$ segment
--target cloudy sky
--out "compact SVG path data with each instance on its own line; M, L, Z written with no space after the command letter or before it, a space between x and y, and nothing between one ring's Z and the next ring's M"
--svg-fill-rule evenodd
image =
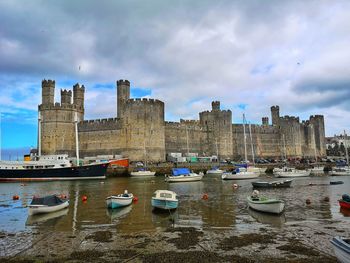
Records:
M213 0L183 1L113 1L35 1L0 0L0 105L2 124L2 148L10 148L35 146L37 129L37 106L41 100L41 79L56 79L56 101L59 101L59 88L70 88L77 82L86 85L86 119L116 116L115 80L129 79L133 88L131 96L160 98L166 104L166 120L198 118L198 112L209 109L212 100L220 100L222 108L233 110L233 123L241 122L243 111L251 123L261 123L261 116L270 116L270 105L280 105L281 115L296 115L306 120L311 114L324 114L327 135L339 133L346 129L350 132L350 1L297 1L252 1Z

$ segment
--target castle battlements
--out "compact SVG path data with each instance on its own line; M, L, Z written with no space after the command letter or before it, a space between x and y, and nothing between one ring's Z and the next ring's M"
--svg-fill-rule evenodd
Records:
M126 101L127 104L153 104L164 105L164 102L161 101L157 99L145 98L131 98Z
M85 120L78 123L78 127L79 131L84 132L94 131L103 130L109 130L120 129L121 127L120 119L118 118L102 118L104 119Z

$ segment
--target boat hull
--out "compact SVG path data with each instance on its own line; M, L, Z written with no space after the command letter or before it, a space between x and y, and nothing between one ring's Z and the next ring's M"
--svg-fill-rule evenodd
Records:
M312 171L305 171L299 170L301 171L294 170L296 171L286 172L277 172L275 173L276 177L283 178L287 178L302 177L306 177L310 176L310 172Z
M92 179L105 179L105 174L109 163L100 163L102 164L87 165L83 166L71 167L56 168L44 169L17 169L19 170L0 169L0 181L41 181L64 180L69 180Z
M283 180L285 181L281 181L265 182L252 182L253 187L256 188L285 188L290 187L293 180Z
M332 244L334 249L335 254L339 262L344 263L350 263L350 244L344 241L344 239L339 237L334 237L331 241Z
M169 200L156 198L152 198L152 199L151 203L153 208L159 209L168 210L176 209L178 206L178 200Z
M54 212L61 210L69 206L69 201L66 201L62 203L57 205L52 206L42 205L29 205L29 209L28 211L29 215L42 214Z
M138 171L136 172L132 172L130 173L132 177L139 178L150 177L154 177L156 172L146 171Z
M262 212L268 213L279 214L283 212L285 206L283 201L281 200L276 200L258 201L254 201L250 198L248 196L248 203L249 207L255 210Z
M109 196L111 197L106 198L106 201L107 207L113 209L122 207L127 206L131 204L133 200L133 195L131 194L129 194L129 197L113 196Z
M350 209L350 202L347 202L343 200L340 200L338 201L341 208Z
M223 173L222 175L222 179L225 180L241 180L250 179L254 179L259 177L259 175L258 173L250 172L242 172L234 174L232 173Z
M191 175L187 175L171 176L167 176L165 180L168 182L189 182L198 181L202 180L203 176L202 174L189 174Z

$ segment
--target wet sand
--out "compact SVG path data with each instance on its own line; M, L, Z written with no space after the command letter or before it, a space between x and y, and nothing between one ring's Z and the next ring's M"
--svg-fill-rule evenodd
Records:
M336 262L330 241L333 236L350 236L350 218L346 211L340 211L336 200L349 188L349 178L340 177L332 178L327 176L295 179L291 189L281 189L261 190L266 196L278 196L287 202L286 212L280 216L267 215L248 209L244 198L251 192L252 188L249 181L231 181L223 182L213 175L198 183L168 185L160 178L139 181L129 178L118 178L102 182L90 182L78 183L61 183L54 186L62 190L67 189L71 197L70 208L50 218L28 218L23 203L15 208L12 201L4 202L8 196L2 194L0 216L7 221L8 227L2 222L0 236L0 253L2 262L180 262ZM150 204L150 196L155 189L170 189L179 193L180 203L178 210L172 214L152 211ZM105 208L104 197L112 190L119 192L126 187L139 197L139 201L125 210L109 211ZM49 183L24 186L14 185L14 189L26 188L27 194L40 189L47 189ZM331 180L344 180L344 185L336 186L325 185ZM84 204L80 199L82 192L89 196L88 202ZM209 200L202 200L201 196L203 192L208 193ZM21 223L21 218L16 211L22 211L24 227ZM235 190L231 187L234 182L241 186ZM304 201L307 197L312 201L308 206ZM309 186L310 181L317 185Z

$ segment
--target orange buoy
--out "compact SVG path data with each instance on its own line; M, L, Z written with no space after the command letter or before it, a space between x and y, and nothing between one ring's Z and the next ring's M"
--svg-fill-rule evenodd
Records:
M86 197L88 196L84 195L82 197L82 201L85 202L86 202L88 198Z
M323 201L328 202L330 201L329 197L324 197Z
M19 196L18 195L14 195L13 198L13 200L19 200Z
M133 197L133 202L137 202L138 201L138 197L136 196Z
M306 204L311 204L311 200L309 198L307 199L306 200Z
M202 198L203 200L207 200L208 198L208 194L206 193L204 194L203 194Z

